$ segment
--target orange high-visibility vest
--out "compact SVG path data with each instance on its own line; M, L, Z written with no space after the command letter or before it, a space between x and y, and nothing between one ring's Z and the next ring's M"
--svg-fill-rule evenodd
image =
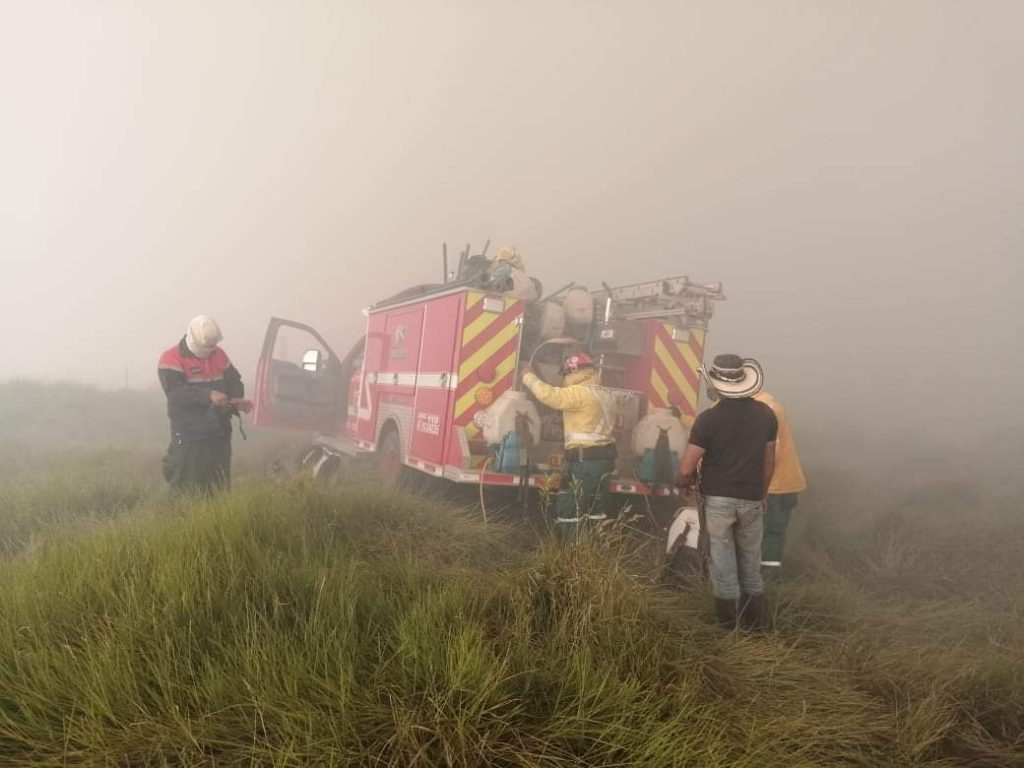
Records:
M768 494L798 493L806 490L807 486L785 412L782 406L767 392L763 390L753 397L772 408L778 424L778 430L776 444L776 464Z

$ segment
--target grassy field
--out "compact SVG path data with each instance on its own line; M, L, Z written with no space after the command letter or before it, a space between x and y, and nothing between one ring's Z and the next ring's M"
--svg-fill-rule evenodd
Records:
M210 501L173 499L163 489L156 469L165 432L160 398L76 390L82 440L60 439L61 389L20 384L18 407L0 384L0 413L20 417L26 398L49 399L52 411L0 436L0 765L763 766L1024 766L1024 523L1015 504L956 481L913 487L862 483L821 467L802 505L792 544L794 575L770 593L774 630L757 636L720 632L710 624L710 598L703 583L662 587L649 545L634 536L610 536L567 551L526 537L511 523L482 524L476 512L350 483L318 488L300 477L269 481L262 470L273 456L295 453L261 434L237 448L236 492ZM114 409L125 426L95 437L89 429Z

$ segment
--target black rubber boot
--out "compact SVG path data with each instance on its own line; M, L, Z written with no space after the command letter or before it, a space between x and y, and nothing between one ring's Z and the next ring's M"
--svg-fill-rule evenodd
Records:
M723 599L715 598L715 607L716 617L718 625L724 629L731 630L735 629L737 616L736 605L736 601L732 599Z
M742 595L740 599L740 605L739 618L742 629L749 631L761 631L765 629L765 618L764 597L762 593L758 595Z

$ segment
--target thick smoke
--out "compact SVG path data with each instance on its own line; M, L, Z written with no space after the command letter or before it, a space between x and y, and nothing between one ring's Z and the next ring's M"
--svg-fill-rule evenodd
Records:
M6 3L0 11L0 87L6 107L0 126L0 260L5 298L0 308L5 340L0 377L71 378L112 386L153 387L157 353L179 337L192 314L211 313L226 331L225 345L250 379L267 317L281 315L309 321L341 348L359 333L361 307L400 288L440 275L440 242L515 242L533 272L552 288L570 280L597 286L685 273L700 281L723 281L728 295L712 327L711 348L760 357L774 393L789 406L799 438L852 460L909 453L988 468L1021 451L1022 410L1017 403L1024 195L1023 6L1016 2L867 4L571 3L217 3L42 3Z

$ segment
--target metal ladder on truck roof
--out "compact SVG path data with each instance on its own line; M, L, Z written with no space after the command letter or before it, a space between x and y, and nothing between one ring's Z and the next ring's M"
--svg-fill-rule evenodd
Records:
M664 279L613 287L604 284L601 290L592 291L591 295L596 302L604 304L604 319L606 323L613 317L629 319L644 319L649 318L682 320L687 327L706 328L714 310L714 302L726 300L721 283L704 284L692 282L686 275Z

